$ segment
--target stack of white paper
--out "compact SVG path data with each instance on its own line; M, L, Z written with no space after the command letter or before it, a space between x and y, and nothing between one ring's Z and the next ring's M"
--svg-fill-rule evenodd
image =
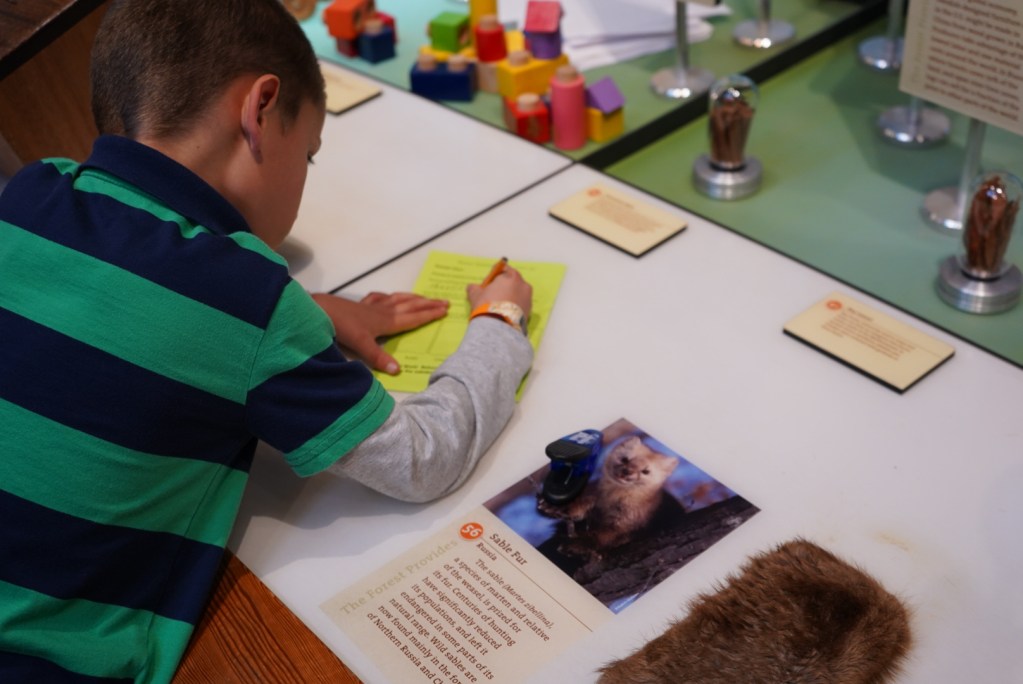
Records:
M577 68L585 70L673 48L676 42L675 35L677 0L560 0L564 13L561 25L564 51ZM691 44L710 38L713 28L706 18L731 14L729 8L722 4L713 7L694 3L686 3L687 34ZM525 18L528 0L500 0L499 7L500 21L508 27L521 28Z

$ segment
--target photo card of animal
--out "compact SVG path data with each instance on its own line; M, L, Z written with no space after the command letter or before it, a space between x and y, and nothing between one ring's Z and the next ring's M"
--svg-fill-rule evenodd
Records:
M565 503L551 504L539 492L552 467L547 464L483 504L486 508L564 573L616 614L758 512L759 508L624 417L601 430L602 448L590 479L580 495Z

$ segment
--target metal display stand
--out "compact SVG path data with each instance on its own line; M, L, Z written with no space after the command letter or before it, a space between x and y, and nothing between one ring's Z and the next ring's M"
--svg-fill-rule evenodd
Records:
M926 195L921 210L924 217L932 226L944 232L947 231L959 235L965 223L965 216L968 206L968 196L971 185L979 169L981 150L986 129L986 124L976 119L971 119L969 125L963 169L958 187L945 187L934 190Z
M951 127L950 120L944 112L936 108L926 106L920 98L913 96L907 105L893 107L881 113L875 123L878 132L886 141L899 146L910 148L928 147L947 140ZM902 34L905 0L890 0L888 7L888 19L886 35L867 39L858 45L858 55L861 63L873 70L885 73L898 73L902 64L903 42Z
M651 79L651 88L660 96L672 99L687 99L705 92L714 80L714 74L706 69L691 66L689 58L689 40L687 30L687 18L686 1L676 0L676 21L677 59L674 67L660 70L654 73Z
M700 155L693 164L693 186L700 192L718 200L737 200L754 193L760 188L763 172L762 166L757 158L745 154L746 141L759 100L759 90L752 80L740 73L727 77L723 77L713 84L710 91L708 122L710 129L711 153Z
M956 308L969 313L984 314L992 314L1007 311L1017 305L1023 285L1023 277L1018 266L1008 265L1001 275L994 278L978 278L970 274L961 257L951 256L942 262L939 273L937 288L939 295L943 301Z
M770 0L759 0L759 15L757 19L742 22L735 27L733 34L735 41L744 46L761 49L766 49L786 42L795 38L795 29L793 25L784 21L771 19Z
M937 285L938 292L943 301L956 308L970 313L989 314L1007 311L1018 303L1023 285L1023 275L1017 266L1008 262L1005 257L1018 216L1020 203L1023 198L1023 181L1007 171L988 171L977 176L965 196L960 198L966 208L963 217L963 250L961 254L947 258L941 265Z
M951 124L949 117L942 111L936 108L926 106L920 98L912 96L908 105L894 107L884 111L877 119L876 124L878 131L885 140L897 145L914 148L928 147L946 140L950 134Z
M886 34L869 38L861 42L858 47L858 53L860 61L871 69L884 72L895 72L901 68L904 42L902 35L905 0L889 0L887 16L888 18Z

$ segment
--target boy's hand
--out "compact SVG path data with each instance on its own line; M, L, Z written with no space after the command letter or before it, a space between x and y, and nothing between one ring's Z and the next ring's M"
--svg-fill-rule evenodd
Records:
M446 315L449 304L446 300L430 299L411 293L385 294L373 291L358 302L327 294L314 294L313 299L327 313L334 325L336 338L340 344L350 349L373 368L394 375L401 371L395 359L382 348L377 341L379 337L398 333L413 329Z
M506 266L502 272L494 278L493 282L484 287L477 284L471 284L467 286L467 296L469 300L471 310L485 302L510 301L521 307L527 320L531 312L532 302L532 286L524 280L519 272L510 266Z

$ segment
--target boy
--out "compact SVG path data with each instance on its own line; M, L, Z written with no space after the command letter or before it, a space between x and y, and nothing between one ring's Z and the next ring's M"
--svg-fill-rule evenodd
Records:
M458 488L505 424L514 407L514 390L531 363L531 348L514 321L489 317L487 301L529 314L532 290L514 269L466 293L474 309L482 305L458 351L435 373L430 388L397 406L364 365L343 359L334 338L380 369L399 370L375 339L444 316L447 304L407 294L371 294L359 303L319 294L314 300L289 278L285 262L271 250L285 238L296 216L308 164L317 150L325 113L322 77L307 39L277 0L114 0L96 40L93 56L93 109L101 135L86 163L45 159L12 178L0 200L0 682L168 681L172 677L211 586L238 506L257 438L279 449L301 477L327 471L355 479L391 496L422 502Z

